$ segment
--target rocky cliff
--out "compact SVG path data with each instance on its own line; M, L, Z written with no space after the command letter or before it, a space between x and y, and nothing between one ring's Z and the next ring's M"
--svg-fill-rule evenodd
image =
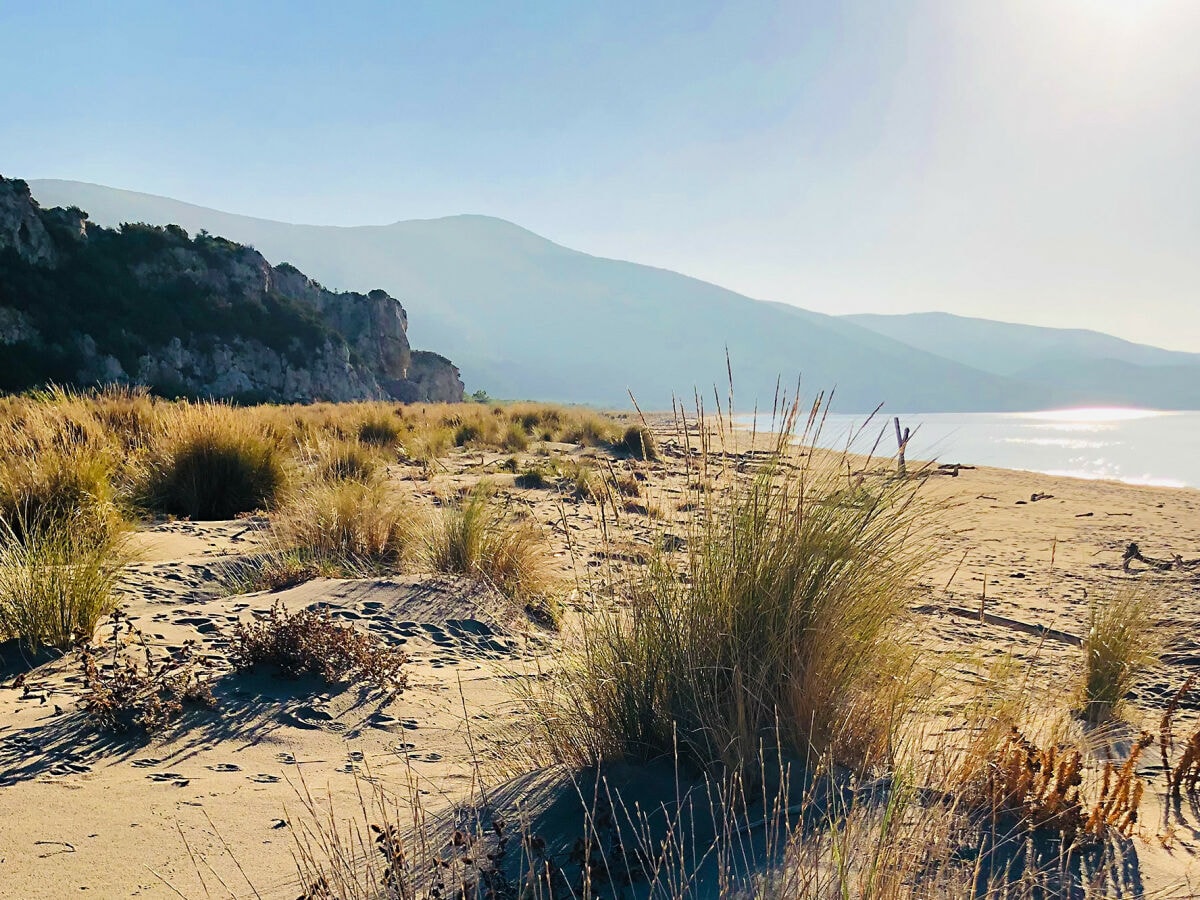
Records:
M452 363L436 354L411 351L407 336L407 315L401 303L381 290L364 294L330 291L288 264L273 267L257 250L202 232L194 238L176 226L123 225L118 231L97 227L78 209L40 209L23 181L0 177L0 390L18 390L51 382L82 385L137 382L164 394L278 401L384 399L454 402L462 400L463 386Z

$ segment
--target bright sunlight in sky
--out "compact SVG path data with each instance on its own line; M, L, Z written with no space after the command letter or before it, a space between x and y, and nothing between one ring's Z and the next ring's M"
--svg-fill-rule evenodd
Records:
M756 296L826 312L945 311L1035 324L1090 327L1170 348L1200 350L1200 3L1193 0L997 0L993 2L731 2L496 3L114 2L0 3L6 51L0 59L0 172L11 177L75 179L137 190L264 218L348 226L474 212L500 216L578 250L671 268Z

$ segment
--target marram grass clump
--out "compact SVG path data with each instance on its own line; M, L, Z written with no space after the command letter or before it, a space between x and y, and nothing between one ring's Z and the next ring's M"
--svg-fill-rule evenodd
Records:
M727 493L702 492L682 565L662 555L645 566L617 572L614 591L622 606L597 608L584 622L583 649L541 706L550 740L562 757L579 763L621 758L669 758L677 753L689 764L754 776L762 771L764 747L798 761L830 758L853 767L866 766L887 754L898 713L903 704L909 654L903 640L904 610L914 591L914 574L923 554L924 509L911 484L881 478L848 489L845 459L819 464L810 453L797 465L784 438L770 461Z
M270 507L281 497L288 483L283 451L276 441L262 432L248 415L227 405L204 403L179 405L165 424L165 432L157 441L147 461L139 495L142 504L151 511L187 517L196 520L219 520Z
M542 536L532 524L509 520L489 496L485 486L474 491L459 504L445 507L427 526L424 553L425 563L434 571L466 575L483 580L505 596L523 605L527 613L541 623L557 627L560 617L557 580L552 575L549 556Z
M659 459L659 452L655 438L651 430L644 425L631 425L624 432L620 440L614 444L614 449L620 453L636 459L653 461Z
M10 526L0 522L0 640L18 639L31 652L46 647L66 649L91 640L99 620L117 607L114 586L129 556L121 536L98 538L87 531L86 522L67 518L47 521L18 540Z
M312 483L299 490L270 520L274 542L278 547L294 551L313 560L337 561L348 569L394 570L399 568L411 539L412 527L409 513L400 498L384 482L344 480Z
M1156 599L1155 594L1134 588L1128 588L1110 597L1093 600L1090 611L1088 629L1083 645L1084 669L1080 693L1081 713L1088 722L1097 724L1117 714L1139 675L1157 660L1163 645L1163 636L1156 624Z

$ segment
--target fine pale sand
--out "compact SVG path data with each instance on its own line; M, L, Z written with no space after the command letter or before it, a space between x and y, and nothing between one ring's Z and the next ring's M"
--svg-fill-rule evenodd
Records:
M279 593L223 597L215 580L221 565L253 550L262 535L260 519L208 523L168 522L145 528L135 539L141 554L123 581L124 608L153 648L170 648L193 639L220 669L229 626L280 601L292 609L323 601L338 618L403 643L411 656L409 690L389 702L361 691L258 675L217 679L218 711L187 713L180 726L145 744L132 744L96 733L82 719L78 663L69 657L34 668L17 686L17 661L6 657L0 683L0 897L294 897L302 890L294 859L297 838L313 815L304 798L339 821L361 820L361 797L377 790L407 798L414 789L430 809L469 798L478 782L486 784L532 769L537 762L516 684L551 666L565 640L532 626L487 590L445 575L314 581ZM951 659L965 683L979 679L989 664L1006 657L1030 665L1036 679L1065 691L1078 668L1089 600L1129 580L1154 581L1163 588L1162 620L1180 633L1165 662L1143 678L1128 717L1154 728L1169 697L1200 664L1200 568L1157 572L1135 562L1132 576L1121 570L1125 546L1136 541L1147 558L1200 557L1200 493L981 468L928 477L926 495L947 505L913 618L921 642ZM393 477L409 493L446 495L485 476L544 530L565 578L584 588L589 575L613 564L634 564L687 512L678 452L659 463L611 462L646 475L643 498L612 522L607 549L592 505L561 500L554 490L522 490L498 467L507 455L455 450L429 483L398 467ZM1157 748L1141 761L1149 785L1135 842L1146 890L1168 890L1199 883L1200 822L1186 810L1165 826ZM1185 702L1177 734L1196 728L1196 701ZM555 444L553 452L592 455L610 464L600 452ZM1112 735L1109 752L1127 736Z

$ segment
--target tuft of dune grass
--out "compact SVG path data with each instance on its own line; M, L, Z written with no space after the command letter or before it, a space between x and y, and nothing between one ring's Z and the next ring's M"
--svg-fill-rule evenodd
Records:
M557 585L551 571L549 555L543 538L534 526L526 522L509 521L484 489L476 489L459 504L445 508L427 524L424 545L424 560L433 571L478 577L521 605L535 618L547 624L557 626L560 615L555 597Z
M300 489L271 519L273 535L279 545L317 560L339 560L349 567L398 568L409 544L412 527L406 505L383 482L343 480L317 482Z
M39 528L28 530L20 541L10 526L0 522L0 639L17 639L30 651L45 647L66 649L91 640L100 619L117 607L114 586L122 568L130 558L121 535L109 535L101 539L87 532L84 523L65 518L45 521Z
M270 507L282 496L288 482L284 453L278 443L258 429L248 413L222 403L180 404L164 424L164 432L151 447L141 479L139 499L148 510L203 520L219 520Z
M620 608L599 608L585 620L582 651L561 677L545 722L552 746L567 760L595 763L616 758L654 759L678 753L690 765L753 774L763 769L762 748L775 748L794 760L831 758L854 767L867 766L887 753L903 699L904 675L910 656L901 628L924 547L920 539L923 511L912 484L888 480L848 486L843 464L820 468L809 454L796 466L783 439L770 460L727 493L700 492L682 566L662 554L644 566L618 571L613 592L626 601Z
M650 429L643 425L631 425L625 431L620 440L615 443L613 449L620 453L636 459L653 461L660 459L656 441Z
M1127 588L1113 596L1092 600L1087 634L1083 643L1084 667L1080 690L1081 712L1088 722L1097 725L1116 714L1140 674L1157 660L1163 648L1163 637L1156 623L1157 599L1154 594L1135 588Z

